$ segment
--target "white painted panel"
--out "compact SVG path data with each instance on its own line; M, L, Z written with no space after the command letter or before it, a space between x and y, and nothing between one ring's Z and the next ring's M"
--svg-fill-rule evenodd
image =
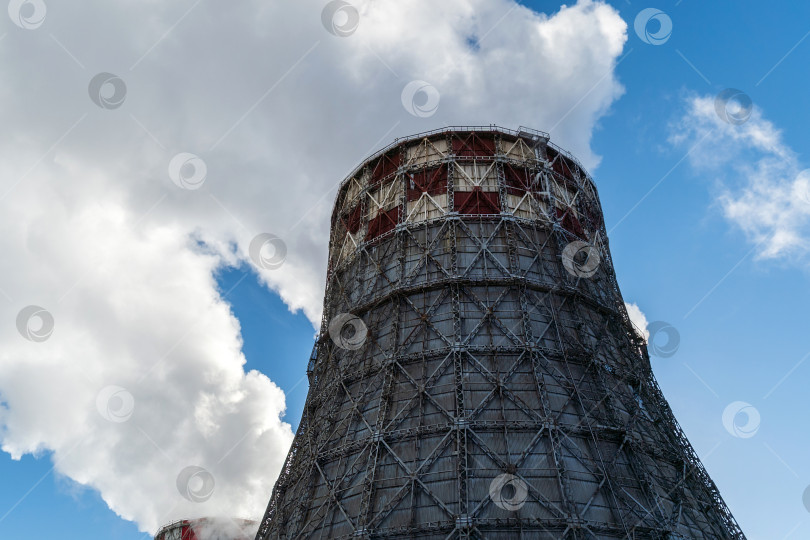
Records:
M516 217L527 219L547 218L547 207L545 203L539 200L530 193L521 195L507 195L507 202L508 210L513 213Z
M401 179L398 177L389 183L378 186L368 192L367 209L367 220L373 219L382 211L387 211L397 206L400 202L401 188Z
M407 161L408 165L418 165L433 161L438 161L445 157L448 153L448 145L446 139L441 138L432 141L427 139L423 139L407 148Z
M447 194L429 195L425 193L418 200L407 202L407 222L414 222L423 221L439 217L446 212L448 198Z
M491 161L479 161L477 162L466 162L456 163L454 170L454 181L455 189L459 191L472 191L474 187L480 187L482 191L493 192L498 192L498 181L497 176L496 163Z
M503 139L502 144L503 151L507 158L523 161L535 161L535 151L527 145L522 139L518 139L517 141L513 142Z

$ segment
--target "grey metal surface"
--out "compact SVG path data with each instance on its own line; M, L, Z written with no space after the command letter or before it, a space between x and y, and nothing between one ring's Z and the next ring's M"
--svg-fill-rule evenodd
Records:
M745 538L672 414L652 374L644 342L631 327L614 274L597 192L590 177L570 156L549 144L547 134L524 129L515 132L493 126L477 128L450 128L399 140L365 162L341 186L333 214L323 326L309 365L310 389L299 428L256 538L336 538L741 539ZM430 170L444 176L444 184L419 185ZM350 329L343 338L334 321ZM389 230L380 224L383 217L393 219Z

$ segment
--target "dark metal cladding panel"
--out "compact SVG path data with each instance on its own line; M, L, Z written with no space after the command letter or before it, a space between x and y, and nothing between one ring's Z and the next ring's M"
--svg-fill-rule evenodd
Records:
M574 157L549 143L546 134L525 129L515 132L490 126L441 130L400 140L373 156L341 185L334 211L323 324L309 368L310 389L300 425L256 539L328 538L645 539L745 539L676 421L653 376L643 341L632 329L614 274L597 189Z

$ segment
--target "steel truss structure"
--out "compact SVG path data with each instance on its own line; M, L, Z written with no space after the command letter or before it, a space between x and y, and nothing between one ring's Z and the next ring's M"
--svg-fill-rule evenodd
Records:
M644 342L630 323L614 274L596 185L577 161L538 131L489 126L448 128L401 139L369 158L341 184L333 211L323 325L309 364L310 389L299 427L256 539L328 538L737 539L745 538L674 417L653 376Z

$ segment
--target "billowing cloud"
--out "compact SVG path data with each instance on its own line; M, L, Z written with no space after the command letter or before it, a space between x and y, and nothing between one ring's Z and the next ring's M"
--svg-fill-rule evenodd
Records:
M538 14L509 0L367 1L327 12L327 2L144 2L91 0L77 4L49 3L45 19L30 29L9 22L0 49L2 144L5 151L0 167L0 316L0 417L2 448L16 458L26 453L51 452L57 472L98 491L112 510L149 532L174 519L208 515L259 517L291 440L283 392L261 372L244 372L239 323L216 286L215 271L225 265L251 264L268 287L319 325L330 209L337 182L364 156L395 137L447 125L496 123L516 129L520 124L551 131L552 138L593 167L598 161L588 144L599 119L623 91L613 72L626 40L626 25L614 10L601 2L582 0L551 15ZM259 234L273 235L285 244L268 243L251 258L251 243Z
M742 230L756 247L758 256L764 258L781 258L806 263L810 248L810 170L804 170L796 153L784 141L781 133L746 96L727 105L724 97L728 92L719 96L690 96L685 114L673 127L672 143L682 148L690 148L689 160L699 173L712 176L718 191L718 201L725 217Z
M641 310L637 304L624 302L626 309L631 322L640 336L649 341L650 334L648 330L648 321L645 314Z
M239 538L254 538L259 529L259 523L255 521L244 521L234 520L227 517L221 517L217 518L210 518L193 525L194 534L198 540L231 540Z

